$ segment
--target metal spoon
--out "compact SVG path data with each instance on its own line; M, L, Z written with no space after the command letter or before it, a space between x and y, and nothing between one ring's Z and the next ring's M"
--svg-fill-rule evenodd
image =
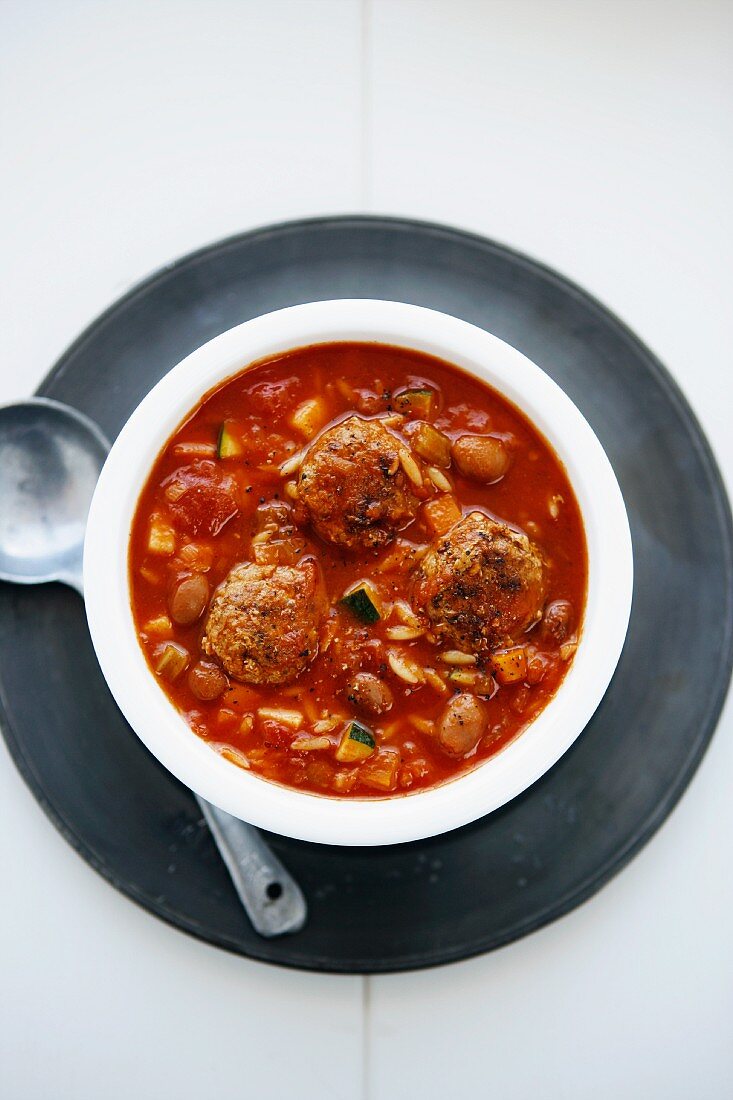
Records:
M75 410L55 401L38 398L0 408L0 580L26 584L62 581L83 595L82 561L85 527L93 491L110 446L96 424ZM300 888L267 845L258 830L201 799L197 799L241 901L256 931L265 938L298 931L305 923L308 908Z

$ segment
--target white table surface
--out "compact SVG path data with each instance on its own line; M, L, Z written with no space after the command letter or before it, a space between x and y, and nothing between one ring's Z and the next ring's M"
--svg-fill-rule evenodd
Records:
M310 214L361 211L412 215L453 223L505 241L571 275L624 318L672 370L700 416L729 483L733 480L731 257L733 253L733 3L710 0L496 0L0 0L0 402L28 395L63 349L93 317L149 271L201 244L257 224ZM361 1100L456 1096L614 1100L711 1100L733 1094L732 836L733 714L729 705L705 760L672 818L629 868L579 910L531 937L480 959L420 973L371 979L292 973L230 956L173 931L117 894L76 856L45 819L1 747L0 1096L9 1100L97 1100L264 1096Z

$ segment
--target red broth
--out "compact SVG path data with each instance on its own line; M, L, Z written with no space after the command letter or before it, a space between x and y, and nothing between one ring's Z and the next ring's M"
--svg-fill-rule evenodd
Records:
M582 624L587 584L586 543L578 505L561 462L528 418L493 389L450 364L417 352L377 344L335 343L303 348L253 365L207 394L161 450L141 493L132 525L129 553L130 597L140 644L154 677L191 728L229 761L274 782L335 797L385 797L432 787L476 766L509 744L552 699L572 661ZM415 576L425 569L441 539L461 543L453 524L477 512L525 534L542 559L544 583L539 619L478 653L442 635L417 598ZM397 474L411 500L415 515L377 545L343 547L316 533L297 462L334 425L352 416L381 425L407 463ZM234 566L255 561L271 572L274 593L283 563L293 570L320 570L316 640L294 656L305 665L278 683L244 682L228 672L215 652L201 650L216 594ZM236 659L248 659L246 626L232 622L227 637L236 641ZM343 596L362 583L369 601L343 603ZM290 610L277 629L290 638ZM465 436L493 442L465 445L455 446ZM240 612L251 612L246 596Z

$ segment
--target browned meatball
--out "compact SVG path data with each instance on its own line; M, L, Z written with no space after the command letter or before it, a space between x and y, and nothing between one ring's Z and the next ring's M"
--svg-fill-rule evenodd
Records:
M202 652L217 658L227 673L235 679L253 684L281 684L294 680L316 655L318 647L318 631L325 604L319 568L313 559L308 558L294 567L245 563L235 566L217 590L212 600L202 641Z
M410 490L409 483L400 465L400 443L378 422L352 417L323 433L311 446L301 466L299 477L299 497L307 509L313 526L319 535L327 541L352 550L382 547L392 540L396 533L414 518L417 502Z
M417 572L412 594L415 605L430 618L437 636L468 652L485 653L498 646L510 642L532 625L541 616L545 595L544 565L540 553L525 535L478 512L472 512L441 537L423 559Z

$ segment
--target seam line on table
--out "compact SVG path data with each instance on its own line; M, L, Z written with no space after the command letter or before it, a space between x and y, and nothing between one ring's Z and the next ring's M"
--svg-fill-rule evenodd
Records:
M371 189L371 82L370 46L371 0L361 0L360 27L360 133L361 189L362 208L366 210L370 207Z
M360 25L360 86L361 98L360 105L361 117L360 121L361 189L362 209L369 210L371 190L371 140L371 95L370 34L371 0L361 0ZM364 1100L370 1100L370 1066L371 1050L370 1033L371 979L369 975L364 975L362 979L362 1080L360 1092Z
M368 974L363 977L362 1006L362 1084L361 1093L364 1100L370 1100L370 1070L371 1048L371 978Z

